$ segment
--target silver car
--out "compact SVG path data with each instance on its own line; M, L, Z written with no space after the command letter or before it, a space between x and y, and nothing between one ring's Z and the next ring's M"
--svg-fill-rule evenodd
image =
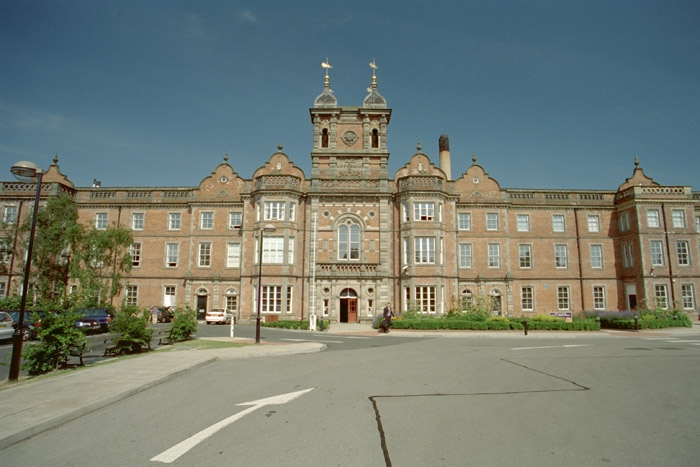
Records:
M0 312L0 340L11 339L15 331L13 327L13 321L10 315L6 312Z

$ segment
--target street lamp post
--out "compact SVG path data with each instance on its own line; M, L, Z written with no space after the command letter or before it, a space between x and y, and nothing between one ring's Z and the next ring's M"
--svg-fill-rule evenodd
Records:
M13 337L13 344L9 380L14 381L18 380L20 368L23 342L23 333L22 331L28 291L34 239L41 191L43 172L36 164L28 161L19 161L10 169L17 180L24 182L37 181L36 189L31 227L27 251L27 255L21 299L19 318Z
M275 232L275 226L267 223L260 231L259 243L258 260L259 273L258 278L258 291L256 326L256 334L255 343L260 345L260 330L261 318L262 296L262 272L263 250L263 246L264 232Z

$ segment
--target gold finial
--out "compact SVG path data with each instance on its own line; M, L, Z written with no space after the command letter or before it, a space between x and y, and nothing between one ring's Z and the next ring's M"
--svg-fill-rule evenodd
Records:
M378 69L378 65L377 67L374 57L372 60L373 61L369 63L370 68L372 68L372 85L375 86L376 86L376 70Z
M326 61L321 63L322 68L326 69L325 70L325 83L328 84L329 82L329 69L333 67L329 64L329 61L327 57L325 60Z

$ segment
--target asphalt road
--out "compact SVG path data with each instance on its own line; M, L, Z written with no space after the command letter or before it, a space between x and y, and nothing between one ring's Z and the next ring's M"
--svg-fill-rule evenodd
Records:
M695 393L700 381L700 335L672 338L638 334L569 338L515 337L407 338L391 335L358 340L348 336L332 336L348 345L335 351L271 358L223 361L193 370L177 378L33 438L0 451L0 465L69 466L235 465L246 466L570 466L693 466L697 464L700 403Z

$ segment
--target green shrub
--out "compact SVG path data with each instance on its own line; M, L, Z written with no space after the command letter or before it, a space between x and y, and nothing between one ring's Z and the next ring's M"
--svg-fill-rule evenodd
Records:
M197 332L197 312L188 307L183 311L176 309L174 312L171 330L170 341L175 342L188 340Z
M113 320L110 324L110 331L119 335L115 339L115 354L119 355L137 353L141 352L142 348L150 346L153 330L148 328L150 313L133 306L126 306L120 311L115 314Z
M72 349L87 349L87 340L85 334L74 325L79 316L74 312L65 312L63 313L46 313L37 332L38 342L24 346L22 368L28 371L29 375L33 376L47 373L60 368L66 368Z

